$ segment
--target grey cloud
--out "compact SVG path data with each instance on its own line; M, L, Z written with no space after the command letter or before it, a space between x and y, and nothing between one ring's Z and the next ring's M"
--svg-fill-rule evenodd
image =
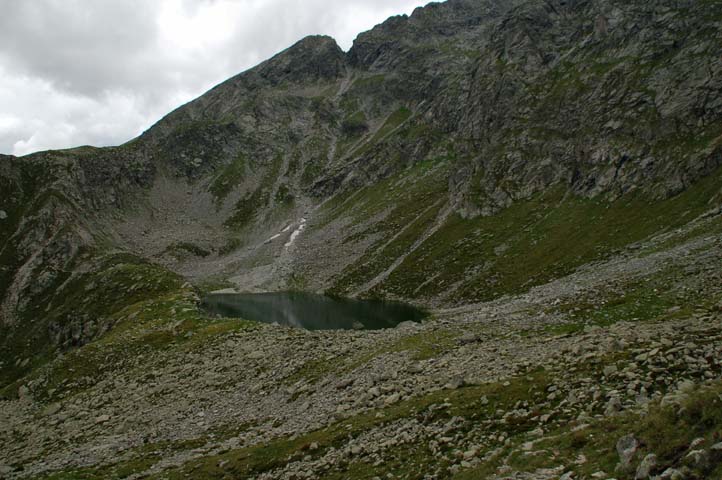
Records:
M310 34L333 35L344 49L349 48L354 37L361 31L393 14L409 11L426 2L414 0L234 0L5 0L0 18L0 153L24 154L41 149L70 147L81 144L107 145L121 143L140 133L164 114L229 77L262 61ZM215 21L231 29L226 36L216 36ZM179 25L171 24L178 15L182 20Z
M0 53L9 65L21 73L42 78L51 82L61 89L83 94L100 96L104 90L119 88L132 88L145 79L142 74L143 53L156 36L157 28L154 18L157 14L157 2L98 0L94 1L66 0L62 1L48 0L25 1L11 0L4 7L0 22Z

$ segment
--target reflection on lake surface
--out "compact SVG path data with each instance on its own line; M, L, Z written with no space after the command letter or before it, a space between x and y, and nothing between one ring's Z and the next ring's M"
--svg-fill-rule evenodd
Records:
M375 329L392 328L405 321L419 322L426 315L423 311L412 306L401 303L375 300L356 300L298 292L280 292L278 293L246 294L210 294L203 299L202 306L209 314L227 317L242 318L267 323L291 326L312 330L357 329Z

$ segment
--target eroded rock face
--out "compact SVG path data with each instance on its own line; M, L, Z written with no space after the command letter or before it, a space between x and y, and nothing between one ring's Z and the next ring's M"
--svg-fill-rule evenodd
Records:
M346 74L346 59L343 51L331 37L323 36L311 36L305 38L274 58L264 63L257 68L257 74L273 86L279 85L285 82L294 83L306 83L325 80L337 80Z

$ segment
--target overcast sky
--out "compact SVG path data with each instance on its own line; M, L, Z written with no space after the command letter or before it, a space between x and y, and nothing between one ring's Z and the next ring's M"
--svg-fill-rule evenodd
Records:
M326 34L334 37L343 49L347 50L358 33L369 29L394 14L408 14L428 1L410 0L0 0L0 153L22 155L36 151L86 145L104 146L120 144L136 136L174 108L196 97L217 83L262 61L310 34Z

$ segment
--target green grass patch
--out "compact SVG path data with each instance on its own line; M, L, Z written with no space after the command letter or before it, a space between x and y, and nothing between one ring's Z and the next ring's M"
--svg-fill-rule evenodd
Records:
M492 299L504 294L523 292L533 286L567 274L579 265L603 258L615 250L659 232L676 228L690 221L709 208L708 201L717 193L722 175L721 169L683 193L664 201L654 202L639 196L627 196L613 203L579 198L568 195L560 188L527 201L520 201L494 216L465 219L455 216L405 260L382 286L381 295L384 291L406 298L427 298L442 294L454 283L460 282L448 299L457 303Z
M342 203L330 203L323 213L327 222L338 217L350 216L357 225L367 223L373 219L377 218L367 229L345 239L346 242L356 241L370 235L377 235L379 238L369 251L358 261L343 271L335 280L330 292L340 294L348 293L373 278L384 270L397 258L406 252L433 224L442 207L448 186L447 179L448 165L440 160L436 162L424 162L355 193L351 199Z
M341 127L342 133L348 137L355 138L360 136L367 132L369 127L368 124L367 119L363 111L360 110L349 116L342 121Z
M374 90L380 86L385 82L386 78L384 74L378 74L359 78L354 82L351 89L355 91L356 90L367 91Z
M57 277L51 289L52 293L42 301L34 301L21 313L24 320L11 325L0 326L0 358L6 366L0 372L0 386L11 384L23 375L48 361L56 352L79 346L101 335L114 324L113 316L128 305L159 296L180 288L184 282L181 277L157 265L148 262L132 255L116 253L92 261L93 265L89 271L71 276L68 272ZM32 359L26 365L16 363L24 358Z
M124 371L148 368L138 359L172 349L193 350L204 347L211 338L230 333L255 330L258 325L252 322L236 319L209 319L195 305L195 292L189 287L180 287L173 292L137 302L119 310L112 315L114 328L97 340L65 353L42 369L37 369L30 374L30 378L44 377L44 389L33 392L36 400L47 402L55 401L78 393L93 385L103 377L117 371ZM5 391L6 397L13 392Z
M401 107L389 116L379 130L375 134L370 143L375 143L381 140L411 117L413 113L412 111L405 107Z
M217 202L222 202L226 197L243 179L246 172L246 161L243 155L239 154L237 158L231 163L223 168L223 169L215 178L211 184L209 190L214 196Z
M283 158L278 154L269 165L265 167L265 173L263 170L251 172L261 177L259 184L254 190L246 193L246 195L237 202L233 213L225 222L226 226L236 229L241 229L247 226L253 222L258 218L258 214L268 205L271 200L272 189L279 175L283 162Z
M456 333L444 328L404 336L396 340L387 341L368 350L358 352L342 360L329 360L322 358L309 360L300 368L285 380L285 384L293 384L300 380L316 383L328 375L342 375L367 365L373 359L388 353L407 352L413 360L424 360L440 356L455 346Z

